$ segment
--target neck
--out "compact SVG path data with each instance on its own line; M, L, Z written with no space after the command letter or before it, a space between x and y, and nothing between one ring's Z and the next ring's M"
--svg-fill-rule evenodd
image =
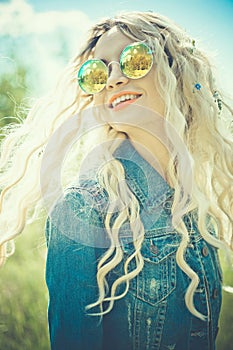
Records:
M170 157L168 145L168 141L163 127L161 125L157 128L156 133L152 132L148 124L148 127L140 128L132 128L128 134L130 140L136 150L164 179L164 180L168 182L167 175L168 164Z

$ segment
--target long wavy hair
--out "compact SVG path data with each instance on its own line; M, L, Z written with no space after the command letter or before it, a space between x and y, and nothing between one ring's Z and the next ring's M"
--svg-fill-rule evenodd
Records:
M224 96L216 87L211 65L205 54L195 47L194 41L180 28L166 17L150 12L131 12L120 14L112 18L102 20L90 30L89 37L79 54L70 62L53 93L37 102L21 125L4 129L6 136L1 145L1 163L0 186L2 190L0 200L0 244L1 250L0 259L2 264L13 251L8 249L8 244L13 242L14 238L21 233L28 221L36 217L37 209L43 206L40 185L40 171L43 152L50 138L63 123L73 116L77 115L76 129L72 130L74 134L82 128L82 111L93 105L93 96L86 94L78 88L76 77L81 64L92 56L96 45L101 36L115 26L128 37L135 41L144 41L155 50L157 88L165 106L164 117L173 128L188 150L192 165L193 183L191 201L192 207L197 209L197 223L201 236L214 247L233 247L232 223L233 173L232 110L225 100ZM144 229L140 217L140 207L137 199L125 182L123 186L118 186L119 181L125 177L123 165L116 159L112 158L111 162L107 162L98 175L100 184L107 192L110 199L120 198L124 209L113 219L111 201L105 217L105 227L112 244L98 263L97 280L99 288L99 299L88 307L100 306L102 316L111 310L115 300L121 298L128 292L129 281L142 271L144 260L140 251L144 236ZM189 211L183 191L184 171L180 162L175 143L174 150L170 158L167 171L168 177L175 190L172 211L173 224L182 238L176 254L177 265L192 279L185 295L186 305L192 314L202 319L205 317L194 308L193 296L199 282L198 276L189 266L185 260L184 255L190 239L190 235L181 217ZM107 297L106 280L107 274L123 260L123 253L118 236L121 225L128 220L134 237L134 252L124 263L124 274L111 285L110 297ZM102 139L112 140L111 146L105 151L112 156L124 136L107 125L100 127ZM216 237L209 232L206 222L207 216L211 217L215 223ZM126 286L124 293L116 296L116 287L123 282ZM129 272L129 264L134 258L136 263L136 268ZM78 144L76 156L82 152L82 147ZM104 301L109 301L107 309L103 310ZM173 139L170 134L171 144Z

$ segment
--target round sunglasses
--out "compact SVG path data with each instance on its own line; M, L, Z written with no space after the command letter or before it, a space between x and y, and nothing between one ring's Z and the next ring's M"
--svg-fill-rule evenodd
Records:
M115 63L118 63L123 74L125 76L131 79L139 79L143 77L149 73L153 64L153 56L152 51L147 44L142 42L140 43L134 43L129 45L125 47L121 53L120 57L120 61ZM90 59L83 63L78 72L78 77L77 77L80 88L87 94L95 94L101 92L105 87L107 83L109 70L109 65L116 61L110 62L107 66L101 59Z

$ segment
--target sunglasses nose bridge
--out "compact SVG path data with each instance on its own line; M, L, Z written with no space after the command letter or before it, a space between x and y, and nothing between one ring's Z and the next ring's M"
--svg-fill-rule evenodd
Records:
M112 68L111 67L113 63L117 63L115 64L119 65L119 69L120 67L120 63L117 61L113 61L109 62L107 66L108 70L108 73L109 77L112 71Z
M120 67L120 63L117 61L112 61L108 63L107 67L109 68L110 65L114 63L118 64Z
M108 68L111 64L115 63L120 65L120 63L116 61L112 61L108 63Z
M121 70L120 63L117 61L112 61L107 64L108 69L108 78L107 82L106 87L107 90L111 90L116 87L127 83L128 82L128 78L124 76ZM117 68L113 69L112 66L113 63L115 63L119 66L117 70Z

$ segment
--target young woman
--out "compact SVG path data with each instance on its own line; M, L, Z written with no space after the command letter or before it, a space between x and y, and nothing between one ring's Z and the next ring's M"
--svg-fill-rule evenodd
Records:
M46 234L48 250L46 276L49 293L49 329L52 349L177 349L215 349L221 303L221 286L222 280L217 251L219 247L232 247L232 111L217 90L209 61L185 32L167 18L150 12L130 12L102 21L93 27L86 43L79 54L69 65L54 94L34 106L23 125L7 136L2 145L2 163L5 168L1 176L1 257L3 262L7 254L6 244L21 232L32 213L29 209L39 207L41 198L49 213L46 225ZM78 170L71 173L74 164L78 164Z

